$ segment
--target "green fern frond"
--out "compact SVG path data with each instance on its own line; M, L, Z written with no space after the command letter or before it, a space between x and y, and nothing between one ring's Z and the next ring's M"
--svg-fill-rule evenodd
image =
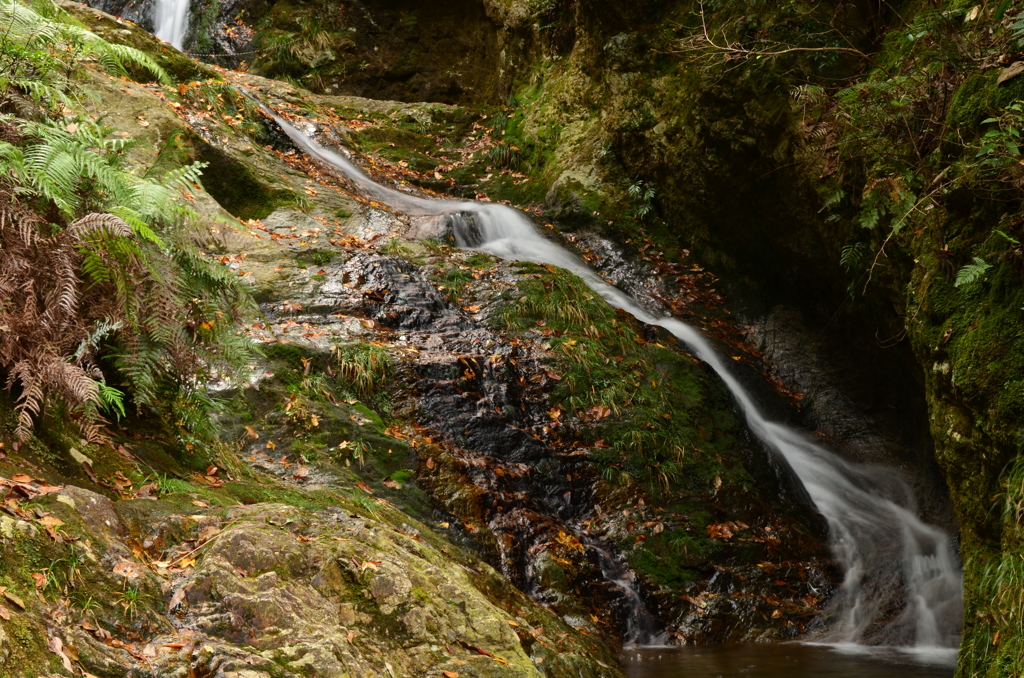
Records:
M145 71L162 84L171 84L172 80L166 72L152 57L137 49L124 45L110 43L83 27L72 23L70 17L51 2L35 3L36 7L31 8L16 0L0 0L0 20L5 28L5 40L30 48L55 48L59 51L81 52L83 56L92 56L111 74L117 76L129 75L126 64Z
M123 418L126 414L124 403L125 394L117 388L107 386L106 384L101 383L99 386L98 399L102 408L113 413L118 419Z
M993 265L979 257L974 257L973 262L962 267L957 273L954 284L957 288L969 285L980 280L983 276Z
M36 102L31 121L0 113L5 135L0 147L0 322L18 330L0 334L0 365L9 389L17 388L18 435L25 437L48 400L61 401L79 420L85 438L100 436L104 413L122 416L127 392L138 406L155 410L183 423L180 440L195 442L198 436L212 436L210 401L201 387L208 371L235 372L245 368L254 350L251 340L238 334L236 321L256 308L238 281L196 249L194 237L203 220L187 200L205 165L176 156L173 148L141 178L125 170L132 139L116 137L81 111L73 87L80 59L87 58L118 76L146 71L165 84L170 80L151 57L126 46L112 45L77 24L51 0L30 0L31 7L16 0L0 0L0 23L4 28L0 53L11 65L0 77L0 93L17 91ZM125 391L107 385L100 367L112 366L125 381ZM207 94L217 99L229 90L209 86Z

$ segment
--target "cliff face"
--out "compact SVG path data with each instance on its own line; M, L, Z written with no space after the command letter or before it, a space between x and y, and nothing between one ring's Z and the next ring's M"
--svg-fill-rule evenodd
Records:
M189 47L258 75L232 75L189 61L133 28L81 9L76 15L106 37L146 48L175 76L173 87L141 86L92 74L86 84L112 127L145 140L129 152L130 165L144 171L175 137L189 158L207 163L198 204L222 220L203 247L249 282L262 314L245 330L265 347L254 383L224 392L223 448L175 461L160 444L138 443L134 461L110 449L83 449L103 479L119 471L129 484L99 484L65 458L82 444L58 435L2 462L5 477L33 468L29 489L79 485L104 493L125 527L111 537L75 501L41 499L39 507L110 551L84 558L114 570L70 587L64 543L39 530L40 515L20 506L4 530L6 548L26 565L3 569L15 595L34 591L33 574L58 576L1 646L10 666L61 662L30 636L43 633L79 648L89 671L112 674L156 655L168 676L188 665L227 676L244 662L266 673L345 670L407 675L483 662L485 675L615 675L612 650L630 612L603 576L602 552L634 568L648 609L680 636L697 641L792 637L805 632L835 574L822 551L818 520L742 427L722 386L665 338L592 300L573 277L544 267L514 266L450 249L444 224L413 221L364 198L326 168L310 162L239 93L252 92L324 142L358 150L371 173L410 188L522 204L608 277L698 325L726 349L773 416L806 425L848 458L899 470L913 489L925 518L960 534L968 597L962 675L1015 676L1020 655L1021 339L1021 270L1018 178L1012 163L996 164L1018 124L1010 104L1024 93L1024 78L996 83L1018 48L1006 41L1015 12L906 6L879 15L871 2L794 9L752 3L647 1L503 0L439 2L241 2L193 6ZM97 629L51 623L54 607L81 594L109 609L88 624L138 638L128 650ZM207 548L191 563L132 578L134 567ZM844 40L794 52L816 22ZM146 26L146 5L135 4L123 15ZM178 636L185 625L199 625L203 642ZM294 642L277 641L286 618L292 619ZM112 581L133 596L98 593ZM423 245L402 240L412 234L441 238ZM978 275L956 279L972 261Z
M849 275L840 263L848 229L820 217L822 203L806 159L800 107L790 94L794 83L769 66L757 70L739 62L723 68L722 55L693 48L687 40L697 27L696 8L686 3L487 2L483 14L467 12L470 27L483 19L488 42L477 49L500 48L495 57L478 61L479 72L498 76L485 98L481 89L456 98L498 106L493 136L506 155L494 155L492 165L522 169L537 183L513 186L497 171L480 181L455 167L450 176L494 197L538 202L559 228L595 230L624 243L639 232L655 237L671 261L689 254L720 277L732 308L754 329L759 347L786 382L809 397L801 416L805 424L826 433L853 460L899 466L914 486L927 518L948 528L956 528L941 473L935 463L924 393L924 376L892 302L902 305L898 284L871 288L867 297L851 294ZM352 47L358 54L426 49L433 55L467 54L463 39L479 28L469 28L457 39L426 31L410 43L417 24L410 22L405 33L384 33L378 39L406 47L384 47L383 42ZM363 94L385 82L444 81L431 57L415 58L422 70L412 79L394 59L378 59L378 85L370 85L350 69L326 87ZM877 41L866 8L851 7L845 21L862 31L861 42ZM383 21L392 8L364 2L349 9ZM384 89L406 100L412 95L399 89ZM794 416L781 405L778 416ZM317 4L304 7L316 17Z
M257 97L322 142L355 149L366 172L401 187L479 195L495 177L525 205L549 190L541 181L492 163L511 161L511 144L498 142L497 110L321 95L278 81L227 72L192 62L130 24L69 2L70 18L108 40L141 48L168 72L164 85L128 71L112 77L88 62L67 67L82 95L65 106L84 119L102 118L110 135L137 140L118 147L117 164L142 177L168 161L204 163L202 177L182 197L203 216L200 251L247 288L260 309L237 330L261 347L248 375L204 375L217 402L216 439L181 441L186 424L142 406L109 423L109 440L85 441L60 406L47 406L29 443L15 441L13 401L1 402L0 481L9 491L2 528L0 576L8 594L0 625L0 666L7 675L71 674L83 669L93 675L417 675L462 672L486 676L620 676L615 652L638 607L613 579L632 567L652 622L694 642L793 638L807 632L837 574L822 546L820 523L783 469L748 437L725 390L705 367L658 332L614 311L572 275L552 267L513 264L451 248L445 223L402 215L364 197L331 168L310 161L243 93ZM754 370L761 366L723 310L712 276L650 247L636 258L594 232L577 231L565 242L652 307L702 308L698 318ZM24 119L44 115L24 96L11 106ZM565 221L583 225L572 196L561 209Z
M898 467L909 479L929 520L960 531L967 581L967 632L961 664L964 675L1009 675L1019 639L1020 603L1010 592L1021 569L1011 563L1020 546L1016 480L1020 457L1020 236L1013 169L993 174L999 149L979 141L991 131L999 142L1017 124L1009 107L1023 92L1020 78L997 83L1017 54L1015 9L948 5L936 10L911 2L881 13L869 3L835 3L805 16L842 40L825 46L802 34L783 8L711 2L702 7L681 2L491 2L483 3L485 26L479 34L489 36L481 52L500 47L479 64L493 76L492 87L444 99L502 104L500 137L514 163L538 183L527 189L509 187L495 174L472 189L540 204L561 229L595 229L625 243L640 231L655 238L671 262L686 251L715 273L779 377L807 395L799 418L829 435L850 458ZM977 256L988 266L974 282L955 285L957 272ZM458 41L437 35L425 44L435 53L467 54ZM367 92L364 76L354 73L331 82L337 90ZM805 46L839 49L828 57L813 53L769 54ZM367 15L390 11L367 2L357 6ZM416 77L445 82L433 66Z

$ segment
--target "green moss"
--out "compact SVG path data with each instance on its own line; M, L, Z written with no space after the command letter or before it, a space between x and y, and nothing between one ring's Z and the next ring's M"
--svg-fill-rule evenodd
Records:
M466 258L465 262L467 266L478 269L482 269L489 268L495 265L498 261L496 258L490 255L482 253L475 253Z
M11 652L5 665L13 671L20 671L16 675L24 678L35 677L40 670L57 676L62 669L60 661L46 646L47 631L42 624L20 615L14 615L11 620L4 622L4 630L12 641L10 646ZM26 672L14 667L25 667Z
M208 164L202 175L203 186L220 205L233 215L243 220L264 218L281 207L305 205L304 200L291 189L274 186L275 181L257 176L252 167L213 145L203 142L198 145L197 152L199 160Z
M415 480L415 471L408 469L403 469L393 473L390 479L396 482L406 484L404 483L409 483Z
M945 121L948 131L947 140L961 149L964 140L970 141L980 134L983 120L999 113L1011 103L1024 97L1024 83L1017 78L1001 85L996 85L1000 69L993 69L985 72L975 72L969 75L957 89L946 115Z
M680 527L649 536L641 545L635 545L632 539L625 539L619 546L627 556L630 567L638 573L648 578L658 585L683 590L687 584L702 578L698 567L710 561L716 555L722 552L722 545L707 537L702 526L698 525L696 529L687 529Z
M195 45L192 51L202 54L207 54L216 52L213 36L217 20L221 11L221 4L219 0L210 0L200 6L199 11L191 10L189 17L189 33L195 37Z
M1021 624L1024 619L1024 603L1019 595L1024 577L1024 566L1019 556L1022 544L1020 505L1024 494L1021 421L1024 414L1024 296L1019 269L1008 254L1008 241L992 234L999 217L990 213L984 204L972 204L969 209L944 211L935 216L941 247L923 236L914 242L922 267L916 270L909 286L911 302L921 309L910 325L916 352L923 358L936 456L945 473L961 526L961 547L964 560L965 625L958 675L1000 678L1021 673ZM945 247L963 261L979 255L994 264L980 281L957 288L943 272L943 260L934 253Z
M472 271L462 267L456 267L445 270L443 269L432 275L432 280L437 283L439 288L445 295L451 303L458 304L460 299L465 293L467 287L474 279Z
M314 250L304 251L301 253L301 257L308 257L311 264L318 266L324 266L330 263L337 255L337 251L315 249Z

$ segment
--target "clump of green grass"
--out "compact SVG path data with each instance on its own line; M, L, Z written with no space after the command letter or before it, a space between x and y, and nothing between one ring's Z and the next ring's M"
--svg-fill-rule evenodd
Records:
M451 268L439 275L433 276L433 280L441 287L447 299L452 303L457 303L460 297L464 294L467 287L473 280L473 276L472 271L462 268Z
M393 255L411 254L412 250L408 247L402 244L402 241L396 237L392 237L387 243L380 248L380 251L386 254Z
M86 562L72 544L64 557L53 559L43 571L43 591L60 596L68 596L72 590L76 588L76 583L83 583L81 571Z
M428 238L419 242L427 251L436 256L443 256L451 251L451 246L438 238Z
M393 362L391 357L383 347L364 342L331 347L331 351L341 376L348 381L355 392L362 396L370 396L385 386L393 371Z
M139 610L139 605L145 595L141 591L137 586L132 586L124 589L119 595L120 599L119 602L124 611L125 615L130 619L134 619Z
M334 259L336 252L329 250L316 250L311 255L310 259L313 264L317 266L324 266L330 263Z
M489 268L495 264L497 260L490 255L483 253L475 253L468 257L465 262L467 266L477 269Z
M1008 549L1001 552L977 550L967 562L965 569L965 589L975 594L967 596L965 612L974 622L967 627L961 646L960 663L965 675L979 675L1000 677L1024 675L1024 640L1019 632L1024 619L1024 559L1019 552Z
M522 166L523 162L522 154L519 148L516 146L502 142L499 142L487 150L485 156L488 163L495 167L503 169L517 170Z
M564 332L583 333L597 338L603 332L595 325L599 325L615 334L615 311L602 300L577 276L567 271L521 261L514 266L529 276L516 285L520 296L500 311L500 324L508 329L523 330L539 321L545 322L552 330Z
M706 491L714 477L728 473L715 454L704 453L728 448L731 439L725 432L735 424L725 405L721 411L709 406L704 378L689 359L682 351L644 340L633 321L623 318L574 274L552 267L522 263L515 265L527 276L519 282L511 300L497 313L494 322L499 327L516 331L535 330L547 337L558 376L551 398L587 424L581 432L582 438L603 443L591 449L591 457L609 483L632 477L654 494L681 490Z

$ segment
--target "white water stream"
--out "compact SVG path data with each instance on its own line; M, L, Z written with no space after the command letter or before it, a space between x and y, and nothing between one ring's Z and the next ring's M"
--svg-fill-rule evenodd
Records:
M188 25L189 0L156 0L154 16L154 36L169 43L179 50L183 49L183 44Z
M284 120L268 111L291 139L307 153L339 169L368 196L405 213L417 215L451 215L458 246L509 259L526 260L565 268L576 274L609 303L645 323L665 328L716 372L733 395L754 435L790 465L830 527L830 546L846 577L831 607L829 643L860 643L869 630L872 642L916 648L919 653L949 654L958 646L962 620L962 576L949 534L923 522L911 511L885 496L872 479L878 472L846 462L799 431L768 419L710 344L698 331L674 318L653 316L620 290L608 284L570 252L543 237L525 214L505 205L464 201L423 199L377 184L342 155L321 147Z

